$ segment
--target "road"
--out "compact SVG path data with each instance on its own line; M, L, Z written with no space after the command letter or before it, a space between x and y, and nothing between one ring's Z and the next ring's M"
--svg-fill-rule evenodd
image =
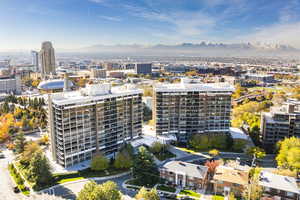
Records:
M9 174L9 172L7 168L8 164L11 160L11 152L5 151L3 151L5 157L4 159L0 159L0 175L1 179L0 184L0 199L3 200L24 200L29 198L25 198L23 195L14 193L12 188L14 187L14 184Z
M84 186L88 181L84 181L80 182L71 183L63 185L62 185L50 191L46 191L46 193L53 195L53 191L54 193L54 195L57 196L62 197L66 199L75 199L78 193ZM109 179L117 184L118 188L123 194L131 196L135 196L136 192L135 191L126 189L122 187L122 183L126 180L130 179L131 176L130 175L126 175L118 178L115 178ZM96 181L98 184L101 184L107 181L108 180Z

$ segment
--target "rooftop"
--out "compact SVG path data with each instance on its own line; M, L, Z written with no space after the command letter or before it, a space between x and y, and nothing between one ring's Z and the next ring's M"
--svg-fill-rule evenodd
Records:
M156 84L154 88L154 90L159 92L161 91L168 92L168 91L172 92L176 91L181 92L195 91L212 92L230 92L230 93L234 91L234 86L228 83L202 83L198 80L196 79L192 79L182 78L181 81L181 83L167 84L162 83L160 84Z
M87 85L86 87L76 91L63 92L59 93L55 93L51 95L53 103L59 105L76 104L80 104L86 102L91 102L104 99L117 97L129 95L141 94L143 91L139 89L137 89L132 85L126 84L128 85L112 87L111 86L110 84L93 84L91 85Z
M206 176L208 169L206 166L198 165L190 163L179 161L171 161L163 165L162 169L176 173L178 173L186 175L191 177L195 177L203 179Z
M300 190L297 185L296 180L296 179L292 177L284 176L265 171L262 171L260 175L259 185L264 186L262 187L267 187L276 189L286 191L295 193L300 194Z
M216 172L213 178L215 180L223 181L233 183L244 185L248 184L248 176L249 170L242 170L242 168L236 168L224 166L220 166L216 168Z
M39 89L48 90L59 89L63 89L64 87L64 80L62 79L54 79L52 80L48 80L40 82L40 83L37 88ZM71 87L74 85L72 81L68 80L70 88Z

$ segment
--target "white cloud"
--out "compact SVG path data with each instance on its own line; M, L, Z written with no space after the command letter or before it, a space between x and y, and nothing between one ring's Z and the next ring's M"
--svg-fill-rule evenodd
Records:
M97 16L105 20L117 22L119 22L123 20L119 17L113 16L105 16L101 15L103 16Z
M99 3L105 3L107 1L105 0L89 0L90 2Z
M238 38L238 40L254 42L261 42L277 44L286 44L291 45L291 46L300 48L300 42L299 38L300 32L300 22L296 22L294 23L290 23L286 24L280 23L269 26L262 27L257 29L257 30L250 34L242 36L243 37Z

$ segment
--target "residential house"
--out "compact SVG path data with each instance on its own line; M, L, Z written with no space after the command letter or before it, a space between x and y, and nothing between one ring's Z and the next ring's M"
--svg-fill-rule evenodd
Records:
M265 197L269 197L273 199L292 200L299 200L300 198L300 190L297 184L297 180L295 178L276 174L266 171L262 171L260 175L259 185L263 187L263 196Z
M246 166L240 166L240 165L235 167L225 166L218 166L216 169L214 177L213 175L214 191L215 193L224 195L225 196L229 195L232 191L233 192L235 196L241 196L243 192L247 187L249 178L249 172L250 168Z
M162 166L160 169L160 174L161 178L166 179L168 182L178 186L185 187L189 187L195 189L203 189L206 185L208 172L208 168L206 166L198 165L190 163L178 161L171 161Z

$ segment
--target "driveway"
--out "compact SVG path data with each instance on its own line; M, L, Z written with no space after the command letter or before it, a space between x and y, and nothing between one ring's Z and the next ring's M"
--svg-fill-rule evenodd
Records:
M87 179L86 181L82 181L78 182L70 183L57 187L54 189L46 191L44 192L53 195L59 196L68 199L74 199L77 197L76 196L88 181ZM122 184L125 180L130 179L131 175L126 175L121 177L109 179L110 180L115 182L117 185L119 190L125 195L131 196L131 197L135 196L136 192L131 190L126 189L122 187ZM102 181L95 181L99 184L101 184L109 180L101 180Z
M25 198L23 195L14 193L12 188L14 187L14 184L9 174L8 168L8 163L11 162L12 158L12 153L6 150L3 151L5 157L4 159L0 159L0 175L1 179L0 186L0 199L3 200L20 200L27 199L29 198Z

